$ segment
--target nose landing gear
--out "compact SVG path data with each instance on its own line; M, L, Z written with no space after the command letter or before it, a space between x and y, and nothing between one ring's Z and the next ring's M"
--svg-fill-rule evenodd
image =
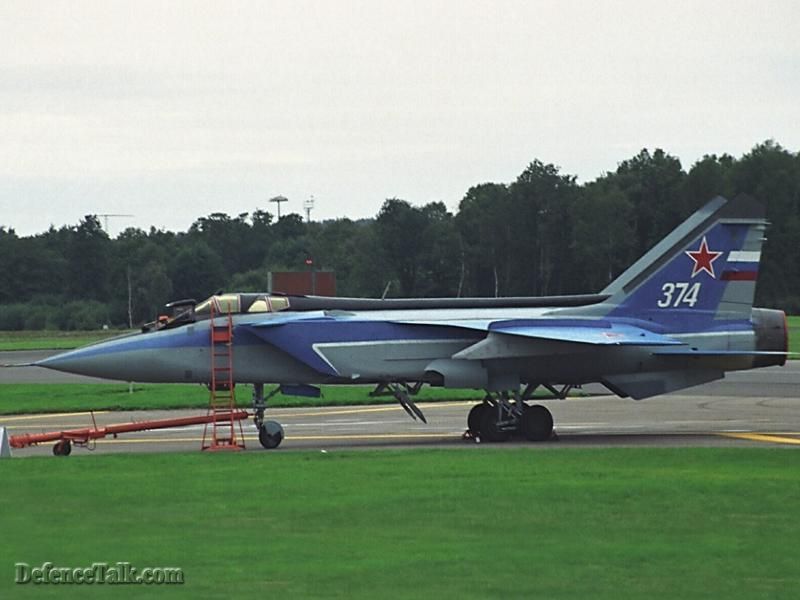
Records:
M253 397L254 423L258 429L259 441L264 448L269 450L277 448L281 443L285 436L284 430L281 424L275 421L264 419L267 402L271 397L280 391L280 388L275 388L265 399L263 384L254 384Z
M262 422L263 423L259 427L259 440L262 446L266 449L273 449L278 447L284 438L284 430L280 423L270 420Z

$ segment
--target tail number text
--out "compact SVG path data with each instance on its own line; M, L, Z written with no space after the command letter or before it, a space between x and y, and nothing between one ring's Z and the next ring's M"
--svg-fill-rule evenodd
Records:
M658 301L657 306L663 308L678 307L682 305L687 305L693 308L697 302L701 286L699 282L691 284L684 282L679 282L675 283L667 282L662 287L663 297Z

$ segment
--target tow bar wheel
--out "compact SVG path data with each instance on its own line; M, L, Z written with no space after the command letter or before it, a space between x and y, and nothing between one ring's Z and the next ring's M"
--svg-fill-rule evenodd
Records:
M71 452L71 442L68 440L59 440L53 447L52 453L56 456L69 456Z

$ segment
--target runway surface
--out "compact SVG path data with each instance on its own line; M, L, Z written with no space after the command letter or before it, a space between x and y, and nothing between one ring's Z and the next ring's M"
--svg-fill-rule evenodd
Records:
M535 444L522 441L492 444L461 440L472 403L454 402L419 404L429 421L427 425L414 421L398 406L338 407L287 409L269 409L267 418L278 421L285 427L286 438L277 452L308 449L383 448L397 449L423 447L451 448L528 447L543 450L566 447L633 446L763 446L800 447L800 360L781 367L731 373L724 380L676 393L638 402L605 395L543 402L554 415L556 434L554 441ZM100 453L133 452L199 451L204 425L197 425L173 429L133 433L97 441L95 450ZM0 416L0 426L7 426L10 435L88 427L92 423L90 413ZM0 383L22 382L65 383L101 381L30 367L0 369ZM171 411L97 412L95 416L98 425L203 414L203 410ZM0 353L0 363L32 362L52 353L38 352ZM248 451L262 452L252 421L244 421L243 428ZM40 446L13 450L15 456L51 455L52 443ZM597 394L603 391L601 385L586 389ZM87 453L85 448L74 448L73 455Z
M557 435L554 441L535 444L520 441L492 444L461 440L467 414L472 404L463 402L420 404L430 424L412 421L399 406L342 407L269 410L269 418L283 423L287 437L277 452L307 449L332 450L350 448L412 448L416 447L475 448L523 446L542 450L567 447L631 446L741 446L770 445L800 447L800 399L782 397L733 397L727 398L702 395L669 395L641 402L607 396L544 402L554 414ZM106 438L96 443L98 453L127 452L198 451L205 426L196 425L174 429L125 434L116 439ZM90 413L51 415L24 415L0 417L0 426L7 426L10 435L86 427L92 423ZM196 415L203 411L95 412L98 426L126 422ZM248 451L264 451L258 442L255 427L248 420L243 426ZM13 450L15 456L50 455L52 444ZM85 453L86 449L74 448L73 455Z

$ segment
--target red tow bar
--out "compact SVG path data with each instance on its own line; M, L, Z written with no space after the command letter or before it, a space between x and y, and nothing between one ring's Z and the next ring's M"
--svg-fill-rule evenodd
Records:
M14 448L20 448L50 442L57 442L53 449L55 455L68 455L71 451L71 444L85 446L92 440L103 438L110 435L116 437L117 434L210 423L216 421L235 421L246 419L249 415L248 411L241 410L227 413L221 413L198 416L114 424L99 428L97 426L86 428L57 431L35 434L23 434L10 436L9 443Z

